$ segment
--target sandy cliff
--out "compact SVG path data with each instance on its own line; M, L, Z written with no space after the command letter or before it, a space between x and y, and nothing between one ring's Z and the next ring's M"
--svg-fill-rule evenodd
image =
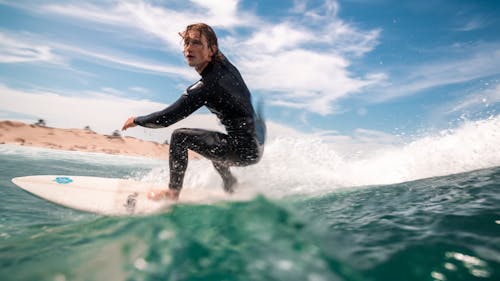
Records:
M90 130L80 129L65 129L53 128L35 125L29 125L21 122L13 121L0 121L0 144L13 144L63 150L67 150L93 152L124 155L168 159L169 145L142 140L131 137L125 137L105 135L98 134ZM198 155L190 151L190 158L198 158Z

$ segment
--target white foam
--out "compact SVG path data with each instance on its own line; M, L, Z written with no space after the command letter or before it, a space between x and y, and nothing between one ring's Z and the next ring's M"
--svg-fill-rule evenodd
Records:
M457 129L444 131L436 135L424 137L402 146L391 149L382 150L365 159L348 163L346 168L354 171L360 178L352 177L346 178L346 183L354 185L381 184L387 184L458 173L498 166L500 165L500 115L486 120L467 122Z
M280 196L307 193L317 193L338 188L371 185L391 184L431 177L447 175L492 167L500 166L500 115L486 120L466 122L458 128L423 137L406 144L387 146L352 157L339 150L337 146L319 138L276 138L266 145L264 157L259 164L242 168L232 168L242 186L254 189L271 196ZM204 188L220 188L221 182L208 160L190 161L184 185ZM163 170L163 180L169 180L167 171Z

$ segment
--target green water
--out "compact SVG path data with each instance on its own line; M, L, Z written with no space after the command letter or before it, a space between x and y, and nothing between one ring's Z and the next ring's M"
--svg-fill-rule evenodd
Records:
M117 177L122 177L163 164L156 162L93 161L91 156L44 153L8 152L2 151L0 158L0 280L312 280L500 280L500 167L392 185L338 189L313 195L292 194L274 199L259 197L247 202L229 202L212 205L179 205L168 213L142 217L108 217L84 213L60 207L30 195L15 187L10 181L12 177L33 174L72 174ZM74 161L74 157L84 157L79 161Z

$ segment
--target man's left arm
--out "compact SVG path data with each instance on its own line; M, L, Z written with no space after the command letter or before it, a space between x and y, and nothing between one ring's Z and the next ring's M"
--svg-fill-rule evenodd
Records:
M166 108L160 111L152 113L148 115L134 118L134 124L150 128L158 128L167 127L187 117L195 111L205 104L209 90L202 83L201 86L193 88L191 86L184 94L180 96L178 100Z

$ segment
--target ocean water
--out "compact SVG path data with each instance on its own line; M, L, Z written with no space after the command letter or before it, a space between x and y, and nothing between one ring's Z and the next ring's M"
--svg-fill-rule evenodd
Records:
M141 217L109 217L76 211L52 204L16 188L10 181L12 177L41 174L87 175L165 181L168 175L168 162L157 160L76 152L65 152L0 144L0 280L306 280L314 281L345 280L500 280L500 120L496 118L466 123L456 129L420 138L402 145L371 151L352 156L319 139L277 138L268 142L264 159L258 165L233 170L240 180L239 190L257 190L261 195L247 201L222 202L209 205L178 205L168 212ZM220 181L207 160L190 161L185 184L201 191L211 188L220 188Z

